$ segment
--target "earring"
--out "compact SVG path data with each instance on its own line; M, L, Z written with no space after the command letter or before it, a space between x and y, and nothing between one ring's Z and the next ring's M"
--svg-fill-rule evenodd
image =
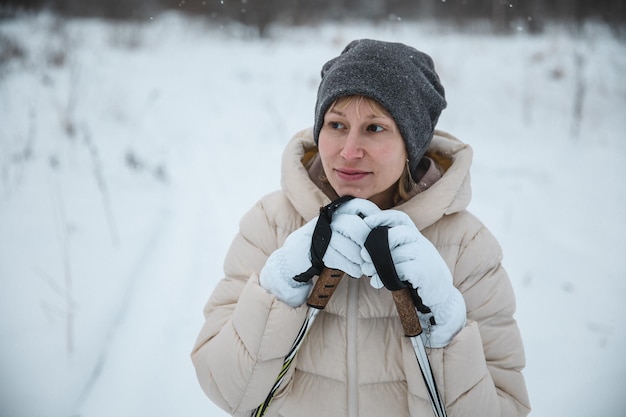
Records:
M410 162L408 158L406 160L406 167L407 183L411 185L411 188L415 188L415 187L417 184L413 178L411 172L410 166Z

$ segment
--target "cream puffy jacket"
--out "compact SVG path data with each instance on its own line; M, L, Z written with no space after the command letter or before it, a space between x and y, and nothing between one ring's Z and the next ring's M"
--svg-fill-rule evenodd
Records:
M471 147L442 132L436 132L428 153L441 164L446 172L434 185L396 208L409 214L423 234L432 241L452 271L455 285L465 297L468 323L446 348L428 350L430 362L449 417L472 416L486 417L527 415L529 411L527 392L521 371L525 364L523 345L514 317L515 297L508 277L501 265L502 253L497 241L478 219L465 210L471 198L469 169L472 157ZM260 287L257 277L269 255L281 245L290 233L318 215L320 208L331 201L311 180L301 161L306 151L315 148L310 129L296 135L286 148L282 165L282 189L262 198L241 220L239 232L232 243L224 263L225 276L217 285L204 310L205 321L192 352L192 358L200 385L211 400L232 415L247 416L264 401L303 322L307 307L291 308ZM368 279L353 279L345 276L325 309L317 317L266 416L331 416L336 417L433 416L427 392L409 339L405 338L390 292L371 288Z

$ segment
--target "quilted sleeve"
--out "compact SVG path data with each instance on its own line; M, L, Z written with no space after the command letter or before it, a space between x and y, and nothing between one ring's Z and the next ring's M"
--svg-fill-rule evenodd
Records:
M448 225L466 233L449 241L458 243L443 248L443 256L447 259L453 273L455 285L463 295L467 310L467 325L454 339L450 345L443 349L433 349L430 354L434 370L445 387L445 399L450 416L515 417L528 415L530 411L529 399L522 371L525 365L525 357L522 339L514 315L516 307L514 292L508 276L502 265L502 251L494 236L476 219L468 213L457 216L464 225L460 228L457 221L451 221Z
M247 415L264 401L303 322L306 314L306 305L295 309L279 301L258 284L258 275L268 256L280 245L291 231L279 228L268 213L269 199L254 206L240 221L240 230L230 246L224 265L225 277L218 283L204 309L205 322L199 334L191 355L201 387L209 398L231 415Z

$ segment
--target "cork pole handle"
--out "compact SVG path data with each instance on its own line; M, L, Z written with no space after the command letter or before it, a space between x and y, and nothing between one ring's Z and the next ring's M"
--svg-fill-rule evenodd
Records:
M321 310L325 308L332 295L336 289L343 275L342 271L334 269L324 268L319 276L317 281L307 302L308 306Z
M422 328L417 313L413 299L410 292L412 290L408 287L401 290L392 291L392 295L406 336L409 337L415 337L422 333Z

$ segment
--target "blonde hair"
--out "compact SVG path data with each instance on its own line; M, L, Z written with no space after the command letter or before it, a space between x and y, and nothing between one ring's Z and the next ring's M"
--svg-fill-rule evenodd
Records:
M414 196L417 190L417 185L412 176L409 167L408 158L404 168L404 169L397 183L396 193L394 193L393 200L394 205L397 205L401 202L409 200L410 198Z
M356 100L357 114L358 116L358 110L362 102L365 101L374 115L379 117L383 116L392 117L390 113L379 103L375 100L367 96L355 95L350 96L344 96L337 99L329 106L328 112L334 110L340 111L344 110L351 104Z
M372 98L360 95L350 95L341 97L335 100L329 107L328 112L333 110L342 111L352 104L356 100L357 113L363 100L368 105L370 110L378 117L382 116L393 117L382 105ZM404 169L400 177L396 183L396 191L393 197L393 202L394 206L409 199L415 195L416 188L416 184L410 172L408 158L407 160Z

